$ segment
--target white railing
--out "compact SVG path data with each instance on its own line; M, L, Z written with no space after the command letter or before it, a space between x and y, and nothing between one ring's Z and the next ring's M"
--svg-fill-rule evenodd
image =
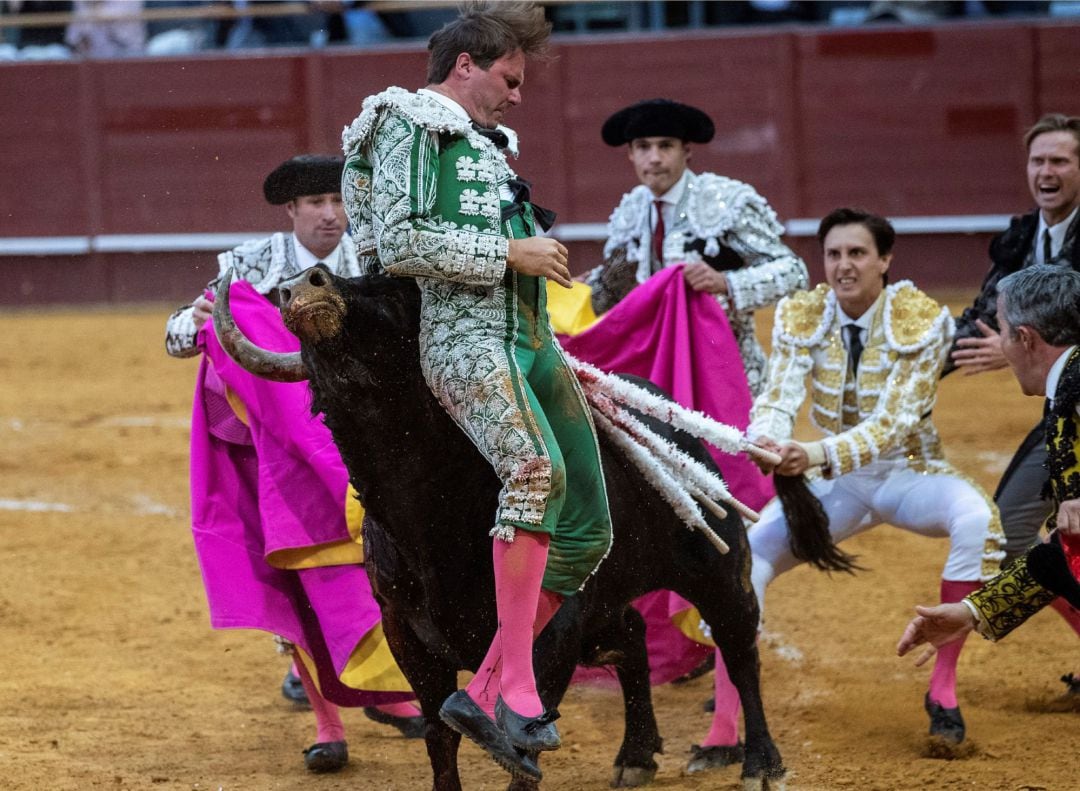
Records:
M14 237L0 238L0 256L84 255L92 253L214 252L231 248L246 240L271 235L269 232L243 232L179 234L121 234L88 236ZM954 216L918 216L889 218L899 235L994 233L1003 230L1008 226L1010 215L958 215ZM606 239L606 223L571 223L556 226L551 235L566 242L599 242ZM795 237L810 237L815 236L820 219L792 219L785 224L787 236Z

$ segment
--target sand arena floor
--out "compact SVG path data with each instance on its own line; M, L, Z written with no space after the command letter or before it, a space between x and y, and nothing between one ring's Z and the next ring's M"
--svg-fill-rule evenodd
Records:
M354 710L344 712L353 763L339 775L316 777L305 772L300 750L314 739L313 717L286 704L277 690L286 666L266 634L211 631L188 526L187 427L196 363L166 358L161 339L169 305L120 310L0 313L0 629L3 661L0 676L0 787L20 791L55 789L226 789L423 789L431 784L423 743L408 742ZM1033 713L1028 702L1058 693L1060 673L1077 668L1077 640L1055 613L1045 612L1000 646L974 638L962 657L960 696L975 754L965 760L935 761L922 755L926 719L921 706L928 672L894 656L893 647L916 602L934 602L946 545L884 526L847 544L872 571L853 578L834 578L799 568L770 587L763 651L763 687L771 727L789 769L788 789L1074 789L1080 787L1076 733L1080 715ZM943 384L935 415L953 463L991 489L1019 440L1040 414L1040 402L1023 398L1007 372L971 378L951 377ZM622 723L621 703L614 689L572 688L562 708L565 747L544 761L548 789L606 789ZM704 776L682 775L689 745L704 736L709 721L699 705L711 692L711 676L655 691L657 713L667 750L655 786L662 789L739 789L737 767ZM473 746L464 745L461 760L465 788L503 789L506 776Z

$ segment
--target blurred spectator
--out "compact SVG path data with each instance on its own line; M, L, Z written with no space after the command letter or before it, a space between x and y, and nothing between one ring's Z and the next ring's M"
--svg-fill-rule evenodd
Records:
M72 10L77 19L67 26L65 41L77 55L93 58L109 58L142 54L146 43L146 22L136 18L120 19L100 19L103 15L119 17L137 15L143 10L143 0L74 0Z
M13 36L11 43L17 48L32 47L45 47L64 43L64 35L65 29L63 25L50 26L18 27L13 29ZM5 0L3 4L4 14L13 14L28 15L42 13L67 13L72 11L72 2L68 0L61 1L41 0Z
M152 20L147 23L147 35L146 54L155 56L184 54L214 47L218 39L217 31L220 23L215 19L205 18L184 18L171 20ZM154 0L151 7L155 10L172 8L189 10L202 8L208 11L223 4L210 0Z

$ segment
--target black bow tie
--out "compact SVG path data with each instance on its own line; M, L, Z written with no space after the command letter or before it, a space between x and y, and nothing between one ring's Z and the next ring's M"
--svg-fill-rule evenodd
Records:
M549 230L554 224L557 214L553 211L537 205L531 201L531 182L514 176L507 183L513 197L513 203L502 210L502 221L504 222L522 211L524 203L529 203L532 205L534 220L545 231Z
M480 125L474 121L470 124L477 133L491 141L495 146L501 150L507 148L509 144L509 138L505 133L496 128L487 128Z

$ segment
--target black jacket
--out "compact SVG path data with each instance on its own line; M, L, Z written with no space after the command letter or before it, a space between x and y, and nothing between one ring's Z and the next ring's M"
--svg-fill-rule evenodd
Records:
M1026 214L1013 217L1007 230L992 239L989 249L991 267L974 302L956 318L956 332L952 351L956 349L956 341L962 338L983 337L975 322L980 319L996 330L1000 329L996 318L997 296L997 283L1006 276L1023 268L1028 259L1039 224L1039 209ZM1080 271L1080 246L1077 242L1077 230L1080 225L1080 214L1068 229L1062 252L1066 254L1074 270ZM945 364L943 376L957 368L950 355Z

